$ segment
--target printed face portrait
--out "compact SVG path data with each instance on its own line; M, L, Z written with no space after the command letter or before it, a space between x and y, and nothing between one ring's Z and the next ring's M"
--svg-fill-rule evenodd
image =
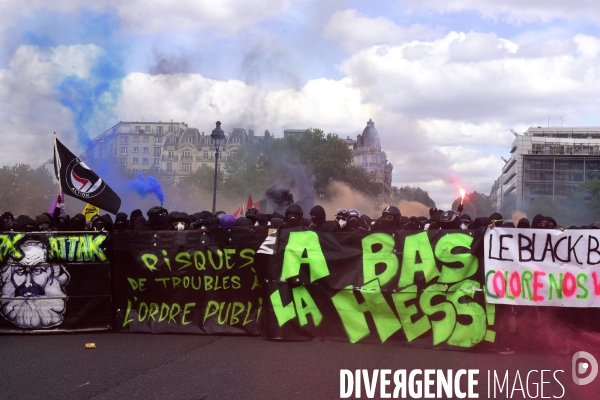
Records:
M69 280L69 276L66 270L60 265L48 263L46 248L42 243L30 240L23 243L20 248L25 256L20 260L10 260L0 271L0 312L4 318L21 328L32 329L40 329L52 327L62 323L66 305L67 295L64 289Z

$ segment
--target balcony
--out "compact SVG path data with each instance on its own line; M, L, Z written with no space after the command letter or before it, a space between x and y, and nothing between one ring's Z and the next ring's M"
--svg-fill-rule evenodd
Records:
M161 160L164 161L178 161L178 156L169 157L166 155L162 155L162 156Z

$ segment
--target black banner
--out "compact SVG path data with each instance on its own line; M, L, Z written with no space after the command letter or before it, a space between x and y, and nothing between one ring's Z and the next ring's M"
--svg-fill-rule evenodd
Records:
M88 232L70 232L65 234L49 233L0 233L0 316L0 333L64 330L69 331L111 329L111 300L110 267L107 251L111 248L106 233Z
M264 262L256 252L267 236L267 227L248 227L217 228L209 230L156 232L135 231L116 233L113 263L115 268L115 302L116 314L115 329L124 332L225 334L259 334L257 322L261 317L262 301L262 290L258 274L265 268Z
M353 342L400 343L407 346L464 349L495 340L495 306L486 304L483 289L483 229L476 231L411 231L364 233L319 233L301 228L281 229L275 256L271 256L265 279L265 308L262 323L263 334L270 339L299 340L341 340Z

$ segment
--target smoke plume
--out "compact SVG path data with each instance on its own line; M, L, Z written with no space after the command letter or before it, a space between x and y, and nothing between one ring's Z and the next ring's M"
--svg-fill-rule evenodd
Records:
M154 177L150 176L145 176L138 172L135 179L130 182L130 187L142 198L146 197L149 194L155 194L159 201L161 206L163 205L164 201L164 195L160 184Z

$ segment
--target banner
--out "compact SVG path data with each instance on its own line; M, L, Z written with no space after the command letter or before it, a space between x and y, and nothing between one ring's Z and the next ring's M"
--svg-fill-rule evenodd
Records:
M557 230L518 229L496 228L487 231L485 237L485 284L487 301L491 303L521 305L583 307L600 307L600 242L597 230L570 230L563 232Z
M5 333L62 330L69 331L111 329L111 299L110 268L107 251L111 248L106 233L69 232L64 234L50 233L0 233L0 316L0 332Z
M144 231L115 232L115 248L113 261L115 273L115 298L116 316L115 329L124 332L225 334L244 334L255 335L259 334L257 322L261 317L262 301L259 274L264 267L264 261L256 253L267 234L268 227L247 227L217 228L207 230L150 232Z
M352 342L399 343L408 346L431 348L470 348L485 342L494 342L495 307L485 303L482 285L484 269L482 263L484 228L477 231L412 231L361 233L322 233L300 228L280 229L276 253L270 258L265 279L265 309L262 324L263 334L270 339L299 340L340 340Z

